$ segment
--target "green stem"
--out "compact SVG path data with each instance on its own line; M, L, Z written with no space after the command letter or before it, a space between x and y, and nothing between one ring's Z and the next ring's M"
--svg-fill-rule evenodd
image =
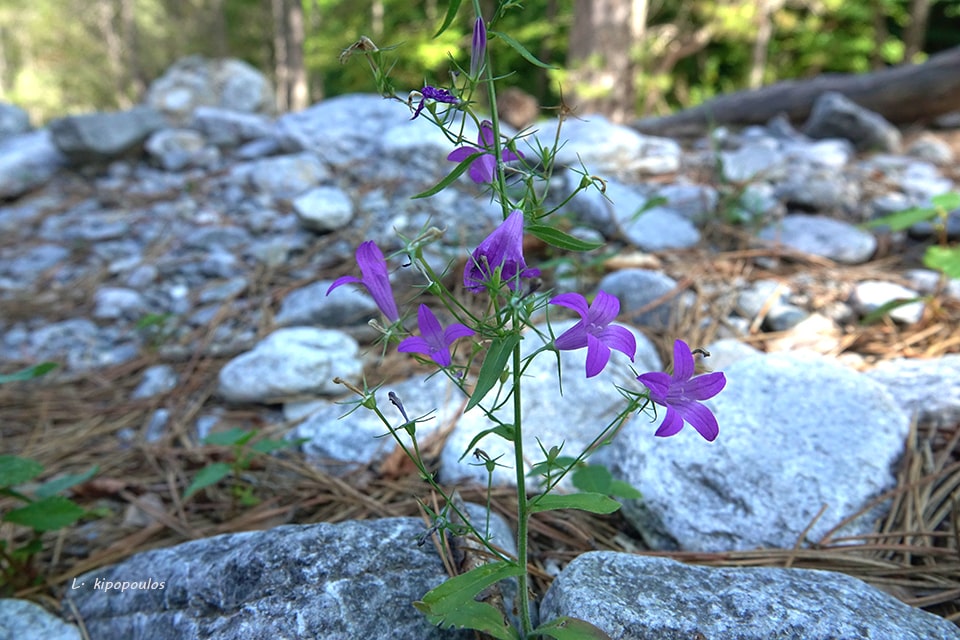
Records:
M518 593L521 627L521 637L526 638L532 634L529 595L529 576L527 571L528 559L528 526L529 512L525 486L525 472L522 437L522 415L520 387L521 383L521 356L519 343L513 350L513 363L512 367L513 377L514 421L514 446L517 493L518 502L517 507L518 522L517 527L517 562L522 570L518 578Z

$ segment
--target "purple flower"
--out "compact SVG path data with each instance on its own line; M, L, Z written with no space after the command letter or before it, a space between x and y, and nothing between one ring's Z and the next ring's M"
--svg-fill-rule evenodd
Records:
M398 322L399 314L394 299L389 279L385 257L374 241L367 241L360 244L356 252L356 259L364 278L359 279L354 276L348 275L343 276L334 281L327 291L326 296L339 286L349 283L358 283L364 285L381 311L391 322Z
M476 79L484 63L487 41L487 35L485 25L482 17L478 17L475 22L472 41L470 76Z
M540 270L535 268L527 268L522 253L523 227L523 213L519 210L514 210L501 225L479 244L465 267L463 280L465 288L475 293L482 293L495 272L499 267L501 281L506 282L510 289L516 290L518 278L530 278L540 275Z
M466 145L456 148L448 155L447 160L455 162L462 162L470 156L477 153L483 153L470 164L468 172L469 177L477 184L483 184L492 182L495 174L497 163L493 150L494 144L494 135L491 121L484 120L480 126L477 147ZM514 153L506 148L502 148L502 158L504 162L514 161L525 156L520 152Z
M421 98L413 116L411 120L417 118L423 109L427 100L433 100L437 102L452 104L459 104L460 100L446 89L437 88L427 85L420 92ZM411 96L416 95L416 91Z
M609 324L619 314L620 306L618 298L601 290L597 294L593 304L589 306L585 298L578 293L566 293L555 296L549 303L569 308L577 312L582 318L579 322L554 340L557 350L574 350L587 347L586 368L586 376L590 378L600 373L609 361L612 348L624 353L633 361L636 350L636 341L634 335L626 328Z
M638 376L638 380L649 388L651 401L668 408L662 424L654 435L664 437L675 435L681 430L685 421L689 422L707 441L715 440L719 432L717 420L710 410L699 402L714 397L724 388L726 381L723 372L713 372L693 378L694 370L694 358L688 345L678 339L674 346L674 372L672 376L659 372L646 373Z
M420 304L418 311L418 320L421 336L410 336L401 341L398 347L398 352L410 352L423 354L431 358L441 367L451 366L451 360L449 349L452 343L459 338L474 335L474 331L460 323L453 323L444 330L432 311L426 305Z

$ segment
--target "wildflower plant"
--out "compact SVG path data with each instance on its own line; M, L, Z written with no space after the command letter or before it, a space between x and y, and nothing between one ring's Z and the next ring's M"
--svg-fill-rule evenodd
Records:
M382 331L386 349L396 341L397 350L436 366L466 397L465 411L480 410L491 426L475 435L461 458L472 456L488 475L488 488L495 473L511 473L517 487L516 556L506 553L488 537L485 523L474 524L451 491L440 485L422 456L417 437L418 426L429 417L410 418L395 392L386 394L395 411L387 408L380 387L357 386L338 379L358 396L351 411L362 408L373 411L417 469L421 479L445 500L439 510L423 506L433 521L418 543L435 534L442 545L448 536L470 536L491 559L434 588L414 604L434 625L473 629L496 639L511 640L548 636L559 639L607 637L603 632L585 621L564 617L534 627L527 561L530 517L539 512L558 509L579 509L601 514L612 513L621 505L610 496L637 498L637 492L601 467L586 462L590 454L611 440L635 412L655 409L654 403L666 408L664 424L655 435L668 436L678 432L686 420L709 441L718 437L717 421L700 401L720 393L726 381L720 372L694 378L693 356L687 343L676 342L674 375L655 372L638 375L635 389L618 388L625 404L581 452L563 453L564 443L538 443L542 457L527 470L521 397L523 375L535 357L559 357L559 351L586 349L586 371L573 373L593 378L609 365L613 349L633 360L637 349L633 333L614 322L621 308L618 298L601 290L591 298L572 292L555 294L542 286L540 267L528 264L522 248L526 233L562 251L588 251L602 246L570 235L549 224L549 218L581 191L606 185L583 168L578 186L557 205L546 204L554 159L561 144L561 128L570 111L563 105L552 146L546 147L527 136L504 136L496 110L496 77L490 49L494 43L512 47L533 64L548 68L507 34L494 30L505 11L520 8L514 0L500 0L492 16L483 17L479 0L472 0L474 19L468 65L451 58L452 80L448 86L425 85L412 92L405 101L394 94L385 52L366 37L344 50L341 60L360 53L366 57L381 96L407 103L413 118L427 119L447 136L452 148L446 159L456 164L443 180L414 198L427 198L452 185L464 173L500 205L503 222L466 257L460 285L452 291L424 257L424 248L443 234L431 228L414 238L401 238L402 246L393 256L416 268L426 281L417 300L417 326L412 332L412 310L399 310L390 284L387 258L373 241L362 242L355 255L362 278L347 274L334 282L327 294L334 295L337 287L350 283L366 287L390 326ZM518 582L514 618L478 596L507 578ZM535 320L566 308L580 315L580 321L558 336ZM500 438L511 444L512 456L492 458L481 449L485 438ZM453 23L462 2L450 0L438 36ZM525 354L520 345L525 336L544 343ZM557 490L565 478L579 491L570 494ZM483 94L487 108L474 100Z

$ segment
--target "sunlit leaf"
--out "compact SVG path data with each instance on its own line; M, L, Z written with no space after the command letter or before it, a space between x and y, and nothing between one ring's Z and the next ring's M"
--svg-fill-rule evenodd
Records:
M539 634L549 636L558 640L610 640L610 635L588 622L580 619L563 616L555 619L538 627L533 633L535 635Z
M923 262L927 267L941 271L950 278L960 278L960 247L950 247L932 246L927 249L923 258Z
M475 386L465 410L467 411L479 404L490 390L496 385L504 371L514 348L519 342L521 337L515 334L511 334L505 337L494 339L483 361Z
M532 499L530 509L532 513L551 510L564 509L576 509L598 514L607 514L615 512L621 507L620 503L605 495L597 493L576 493L574 494L545 494Z

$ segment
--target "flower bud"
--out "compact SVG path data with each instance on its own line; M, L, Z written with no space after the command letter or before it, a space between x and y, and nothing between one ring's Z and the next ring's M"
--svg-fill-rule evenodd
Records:
M487 37L486 29L482 17L478 17L475 23L474 28L472 41L471 58L470 74L472 78L476 79L483 66L486 51Z

